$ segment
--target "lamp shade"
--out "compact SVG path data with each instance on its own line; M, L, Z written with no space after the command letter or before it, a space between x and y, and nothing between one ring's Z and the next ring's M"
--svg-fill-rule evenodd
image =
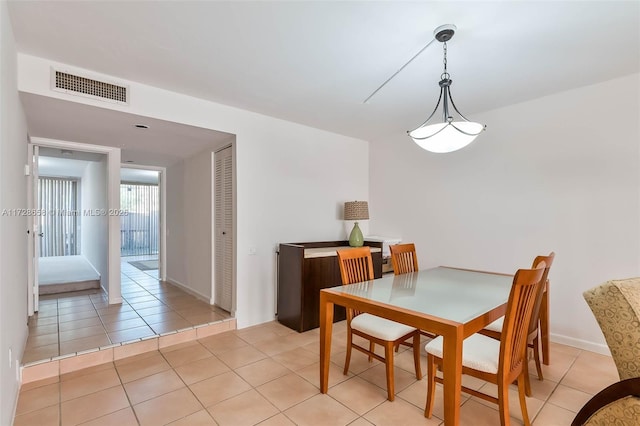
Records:
M366 201L355 201L351 202L345 202L344 209L344 220L365 220L369 219L368 202Z
M413 139L415 143L425 150L436 153L446 153L456 151L470 144L484 129L484 125L479 123L463 121L454 122L438 123L421 127L409 132L409 136Z

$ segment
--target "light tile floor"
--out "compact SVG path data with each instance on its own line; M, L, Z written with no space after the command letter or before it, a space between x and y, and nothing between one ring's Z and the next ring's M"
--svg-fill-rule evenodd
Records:
M196 298L177 287L158 280L158 270L141 271L127 262L131 260L145 260L149 257L125 257L121 263L121 289L124 302L120 305L109 305L105 294L100 290L95 290L40 297L39 312L29 319L29 334L22 363L26 364L55 357L163 333L231 317L228 313Z
M364 355L354 352L349 375L342 374L345 353L346 331L345 321L334 326L329 391L327 395L319 394L319 336L318 329L299 334L275 322L250 328L232 331L64 375L60 377L27 384L21 390L14 425L164 425L336 425L442 425L442 393L438 384L434 415L430 420L423 417L426 394L426 380L415 381L411 351L402 348L396 359L396 398L393 403L386 400L384 365L376 361L369 363ZM544 366L545 381L532 380L533 398L526 398L530 417L536 426L569 425L575 414L593 394L619 379L611 357L552 343L550 367ZM498 411L493 404L464 395L461 410L461 425L499 425ZM515 386L510 395L511 424L522 424ZM466 376L463 383L487 392L495 392L494 386Z

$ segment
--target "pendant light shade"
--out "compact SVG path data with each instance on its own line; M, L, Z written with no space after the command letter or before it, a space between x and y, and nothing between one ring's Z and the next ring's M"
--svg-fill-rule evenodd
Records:
M440 87L440 94L437 104L430 116L416 129L407 132L414 142L427 151L438 153L446 153L456 151L470 144L487 127L482 124L470 121L459 112L451 96L450 88L452 81L447 71L447 46L446 42L452 38L457 28L453 25L443 25L434 31L435 39L443 43L444 57L444 71L441 76ZM442 121L429 123L438 110L442 103ZM449 109L449 104L460 118L455 120Z
M484 125L473 122L460 121L456 122L439 123L417 128L408 134L414 141L418 145L425 150L436 153L446 153L458 150L470 144L484 129Z

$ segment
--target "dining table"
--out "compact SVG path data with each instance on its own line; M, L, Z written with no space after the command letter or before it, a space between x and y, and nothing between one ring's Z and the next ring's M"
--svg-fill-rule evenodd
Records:
M411 326L443 337L443 367L444 425L458 425L460 417L463 343L465 338L475 333L505 314L514 275L441 266L405 274L394 275L388 274L378 279L324 289L320 293L320 386L322 394L328 392L334 305L342 306L371 314Z

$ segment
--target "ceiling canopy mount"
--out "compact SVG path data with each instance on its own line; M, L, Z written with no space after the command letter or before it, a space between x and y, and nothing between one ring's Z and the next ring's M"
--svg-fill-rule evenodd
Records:
M436 28L434 31L434 36L436 40L443 43L449 41L454 35L457 28L454 24L446 24Z

